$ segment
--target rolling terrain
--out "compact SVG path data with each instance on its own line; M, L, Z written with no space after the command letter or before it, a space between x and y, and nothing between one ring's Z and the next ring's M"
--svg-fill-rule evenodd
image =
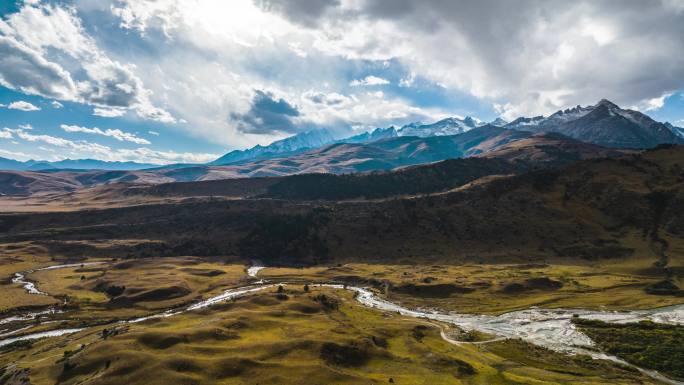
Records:
M486 325L501 325L510 311L522 318L530 308L631 310L681 304L684 263L684 146L663 146L643 152L611 150L555 135L531 135L491 146L476 136L469 148L493 148L473 156L386 171L345 175L323 174L151 184L114 183L60 194L2 198L6 212L0 215L0 284L7 295L0 303L0 378L7 383L53 384L142 382L149 383L247 383L281 384L304 377L331 384L380 383L454 383L663 384L680 375L676 360L655 362L659 354L676 348L679 334L661 334L665 344L635 356L623 340L653 332L624 328L625 338L611 343L600 324L580 324L601 350L568 356L561 346L551 350L525 331L533 322L510 323L516 330L502 336ZM362 305L361 294L343 289L359 286L381 299L405 306L463 313L464 325L481 325L485 330ZM266 283L258 284L245 265L256 259L270 266L258 274ZM542 332L558 320L538 321L545 309L534 316ZM613 352L626 360L617 362L600 359ZM30 283L43 294L30 294L22 284ZM227 293L257 290L231 298ZM35 212L12 212L33 205ZM643 373L631 365L660 371ZM65 335L42 338L56 332Z
M554 132L534 132L480 124L465 129L459 121L417 126L422 136L403 136L396 129L375 131L357 139L235 161L226 165L180 165L141 170L79 170L9 171L0 173L0 288L6 295L0 299L0 384L50 384L187 383L286 384L303 377L327 384L388 383L675 384L681 377L681 363L667 358L680 352L684 283L684 146L669 144L646 150L603 147ZM578 111L587 116L596 109Z

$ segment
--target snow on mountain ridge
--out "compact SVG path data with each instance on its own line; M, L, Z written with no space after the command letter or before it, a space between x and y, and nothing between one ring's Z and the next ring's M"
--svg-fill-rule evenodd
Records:
M468 131L474 128L484 125L485 124L478 119L467 116L462 119L454 117L446 118L431 124L423 124L418 122L407 124L397 131L399 136L416 136L420 137L439 136L457 135Z

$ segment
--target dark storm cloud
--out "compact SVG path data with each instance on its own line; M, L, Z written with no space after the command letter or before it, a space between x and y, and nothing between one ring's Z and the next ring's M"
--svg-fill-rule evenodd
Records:
M254 134L272 134L281 132L292 133L299 131L291 119L300 115L297 108L283 99L274 97L272 93L266 91L256 90L250 110L244 114L240 114L232 113L229 117L237 123L237 127L240 132Z
M296 1L284 0L256 0L255 4L267 11L280 13L299 24L311 27L316 25L317 21L330 9L334 8L340 5L340 0L300 0Z

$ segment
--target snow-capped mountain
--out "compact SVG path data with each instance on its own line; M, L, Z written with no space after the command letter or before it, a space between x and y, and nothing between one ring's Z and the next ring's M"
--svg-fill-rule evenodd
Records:
M671 124L668 122L664 123L664 125L676 135L684 139L684 128L675 126Z
M285 154L289 154L319 147L328 144L334 143L336 139L335 135L330 131L325 129L317 129L303 132L281 140L276 141L266 146L257 145L249 149L232 151L210 163L212 165L223 165L237 162L245 160L264 159L271 158Z
M471 117L466 117L462 119L450 117L431 124L423 124L419 122L409 124L404 126L400 129L397 132L399 136L416 136L420 137L441 136L455 135L463 133L480 126L486 124Z
M397 131L394 126L386 128L377 128L372 131L362 133L351 137L339 140L338 142L343 143L367 143L383 139L393 138L398 136Z
M571 109L561 110L547 117L541 116L530 118L519 118L506 125L505 128L536 132L557 132L575 139L608 147L623 148L651 148L663 143L684 143L684 139L678 136L664 124L655 121L646 115L637 111L622 108L604 98L595 105L584 107L578 106Z
M497 117L496 119L489 123L490 124L495 126L502 127L508 124L509 122L505 120L500 117Z

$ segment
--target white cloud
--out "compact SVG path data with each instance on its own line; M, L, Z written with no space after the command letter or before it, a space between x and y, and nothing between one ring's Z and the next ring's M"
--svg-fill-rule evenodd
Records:
M220 155L208 153L194 153L186 152L164 151L153 150L148 148L139 148L135 149L118 149L112 156L113 159L149 163L163 164L178 163L205 163L217 159Z
M13 139L13 136L11 132L7 130L4 130L0 131L0 138L5 139Z
M150 131L149 129L148 134L156 136L159 136L160 134L159 132L151 130Z
M74 101L104 108L131 109L141 118L160 121L174 124L175 120L169 112L154 105L151 100L152 92L144 87L142 80L133 72L133 66L111 59L86 32L75 9L65 6L36 3L24 3L19 12L10 14L5 20L0 21L0 85L27 93L61 100Z
M431 83L477 97L481 103L493 105L507 120L522 115L545 114L570 105L588 105L606 97L621 105L648 106L665 94L680 88L684 77L684 56L671 53L684 51L684 14L678 0L664 0L654 3L632 2L615 12L615 2L549 0L544 2L525 0L512 4L504 1L456 2L426 0L418 6L416 2L385 0L303 1L199 0L83 0L52 5L26 5L0 22L0 84L23 92L93 105L95 114L112 116L124 110L145 119L179 123L178 128L193 136L232 147L243 147L280 138L270 132L260 135L241 133L231 116L249 114L257 90L271 90L275 96L294 103L300 113L291 132L311 126L387 125L411 117L441 115L444 111L415 107L415 102L394 96L392 88L383 94L349 94L350 81L357 87L385 84L403 74L390 71L399 68L406 71L397 84L407 92L419 92L422 84ZM115 36L132 41L113 42L107 35L114 24L128 31ZM375 76L352 80L347 76L362 70ZM62 4L74 4L78 11Z
M349 85L352 86L365 86L386 85L391 83L387 80L383 78L371 75L369 75L362 79L358 79L351 81Z
M9 131L15 134L20 138L26 141L33 142L40 142L48 144L59 147L76 147L76 143L63 138L49 135L36 135L28 133L21 129L9 129Z
M620 11L616 13L616 3L588 1L521 1L514 4L505 1L455 2L427 0L420 3L374 0L370 1L343 1L332 5L310 24L315 36L314 47L330 55L363 60L395 60L420 77L472 95L486 102L506 107L505 115L533 115L552 112L562 107L592 104L605 97L621 105L636 105L681 88L684 75L684 56L671 53L684 51L684 14L679 0L663 0L662 4L637 2L619 6ZM276 11L295 23L307 14L297 0L281 0Z
M143 147L132 149L116 149L100 144L82 140L74 141L63 138L50 135L36 135L28 133L21 129L13 129L5 128L4 132L9 132L14 134L21 139L29 142L42 143L60 148L59 154L74 159L92 158L109 161L131 161L143 163L168 164L173 163L204 163L218 158L219 154L182 152L155 150ZM49 148L45 148L46 151L53 152ZM16 157L20 155L7 154ZM4 151L0 149L0 154Z
M62 124L60 126L64 131L74 133L74 132L92 134L104 136L111 137L119 141L125 141L134 143L138 144L142 144L146 145L151 144L148 140L139 137L134 134L122 131L118 129L107 129L103 130L97 127L90 128L73 125Z
M106 117L112 117L110 118L123 116L126 112L126 110L121 108L107 108L95 107L93 110L93 115L95 116Z
M53 108L58 109L63 108L63 104L58 101L52 101L51 104Z
M382 91L357 93L347 96L334 93L325 93L310 90L302 94L299 105L300 110L307 119L322 127L333 127L341 122L344 127L353 127L359 129L368 129L386 125L388 121L430 121L448 117L442 110L429 109L413 106L409 103L398 98L388 98Z
M643 109L646 111L657 110L663 107L665 103L665 100L673 94L671 93L667 93L658 97L647 100Z
M14 159L22 161L25 161L34 158L34 156L27 154L23 152L12 151L1 149L0 150L0 155Z
M28 112L33 111L37 111L41 110L40 108L28 102L24 101L17 101L10 103L7 107L8 109L12 109L24 111Z
M399 86L402 87L412 87L415 81L416 75L413 71L409 75L404 78L400 79Z

